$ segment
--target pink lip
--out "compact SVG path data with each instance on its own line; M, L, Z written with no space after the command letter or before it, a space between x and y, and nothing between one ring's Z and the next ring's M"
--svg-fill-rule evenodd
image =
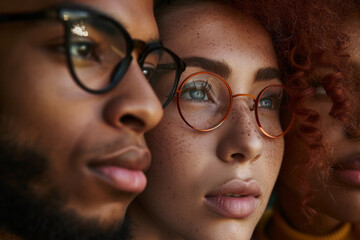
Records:
M134 146L130 146L117 152L93 161L89 164L89 168L95 173L97 177L121 191L138 193L144 190L147 181L145 176L143 172L149 167L150 163L150 152L146 149L141 148Z
M258 203L258 199L261 194L261 190L259 184L254 180L244 181L240 179L233 179L218 188L214 191L206 195L205 199L206 206L212 211L225 217L234 218L244 218L248 217L253 214L256 209Z
M337 179L345 183L356 187L360 187L360 155L352 155L354 156L349 157L342 161L338 164L334 166L334 172Z

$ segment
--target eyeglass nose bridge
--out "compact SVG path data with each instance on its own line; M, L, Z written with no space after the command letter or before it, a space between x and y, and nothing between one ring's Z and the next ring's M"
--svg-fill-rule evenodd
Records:
M252 104L248 104L248 106L250 110L251 111L255 110L256 99L253 95L249 94L234 94L236 95L232 95L232 99L233 99L237 97L248 97L252 99L253 100L253 104L251 105Z

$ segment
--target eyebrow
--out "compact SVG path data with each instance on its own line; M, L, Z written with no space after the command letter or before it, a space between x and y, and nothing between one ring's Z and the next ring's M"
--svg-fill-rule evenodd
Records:
M189 57L187 58L183 58L183 60L186 64L186 66L197 67L203 68L204 70L215 73L225 79L227 79L230 75L232 71L230 66L226 63L222 61L219 61L207 58L199 57ZM281 76L282 77L280 72L277 68L273 67L264 67L266 68L261 68L256 72L255 81L264 81L273 79L277 79L281 80Z
M117 27L118 26L110 24L112 25L107 24L105 25L95 21L91 22L91 24L98 30L111 35L111 36L115 36L115 33L117 33ZM161 42L160 39L159 35L156 33L154 33L146 39L140 41L143 41L148 44ZM116 22L130 35L131 39L135 40L137 38L134 38L128 30L130 27L122 21L118 19L113 18L110 14L109 17L109 18L114 20Z
M277 68L271 67L265 67L267 68L262 68L258 70L255 79L255 81L264 81L272 79L280 79L281 81L281 77L282 77L280 72Z
M199 67L205 70L216 74L220 76L225 79L227 79L231 73L231 69L229 65L224 62L202 57L190 57L186 58L182 58L185 63L187 67Z
M148 44L159 43L161 43L160 38L160 37L155 35L153 36L152 36L146 40L144 41Z

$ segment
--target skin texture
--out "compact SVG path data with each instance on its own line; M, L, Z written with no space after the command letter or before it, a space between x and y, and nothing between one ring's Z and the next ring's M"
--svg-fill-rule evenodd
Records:
M194 240L209 239L249 239L266 206L280 167L283 151L283 138L269 139L261 133L256 123L254 113L250 111L246 103L240 98L235 98L230 115L220 128L210 132L204 133L193 130L182 121L178 112L175 99L167 107L162 121L159 126L145 136L154 157L152 165L147 173L148 187L129 208L129 215L131 219L134 239L190 239ZM190 57L203 57L225 63L230 67L229 75L226 79L232 89L233 94L240 93L249 93L256 96L265 86L280 82L279 78L272 78L261 81L254 81L257 71L261 68L270 67L277 68L276 58L269 38L263 29L251 19L226 6L210 3L178 8L166 14L162 20L166 25L159 29L164 45L177 52L182 59ZM260 185L261 191L254 213L247 217L239 218L226 217L206 207L205 196L227 182L236 179L256 181ZM181 81L191 74L205 69L188 64L187 68L181 77Z
M294 136L288 135L286 139L286 147L283 165L280 175L279 189L280 205L281 210L286 218L293 227L304 232L314 234L323 234L331 232L344 222L360 222L360 187L345 183L337 178L334 169L335 165L340 164L347 160L359 158L360 153L359 149L360 145L359 141L348 137L341 123L328 115L332 105L331 99L324 92L320 91L314 98L310 99L308 105L320 113L320 120L318 126L322 131L323 138L330 151L328 162L331 167L330 175L324 187L324 183L315 178L315 173L310 174L309 178L310 186L313 192L313 196L309 204L317 213L311 220L311 224L304 224L310 221L298 211L292 211L301 207L300 198L301 194L297 190L294 176L291 170L298 163L305 160L300 152L306 148L301 141ZM355 67L355 78L358 79L359 71L360 57L360 31L358 28L359 19L348 21L344 24L346 33L350 35L350 41L349 50L352 61ZM328 73L323 70L324 74Z
M69 211L81 220L97 219L99 229L107 229L122 222L127 206L138 193L142 191L143 186L132 190L120 189L96 173L90 166L92 162L100 161L110 156L116 156L119 167L146 170L150 163L150 155L143 136L145 132L154 127L160 120L163 113L161 105L136 62L139 53L135 50L132 54L133 60L127 72L117 87L106 94L95 95L86 92L75 84L67 68L64 53L48 48L50 40L59 38L63 31L60 24L39 21L34 23L23 22L19 23L2 23L0 37L0 134L1 142L8 144L21 150L26 149L45 159L40 176L35 174L25 182L17 180L11 184L15 189L20 189L21 184L25 184L25 191L32 194L32 199L44 202L51 210L56 205L61 212ZM111 16L122 24L133 38L148 42L159 38L152 8L152 1L142 0L102 1L98 0L86 1L77 0L72 2L89 5ZM9 2L0 2L0 8L2 13L40 10L62 1L53 0L25 1L16 0ZM34 161L30 157L13 168L21 169L26 161L31 165ZM55 191L62 200L49 198ZM11 180L2 177L3 182Z

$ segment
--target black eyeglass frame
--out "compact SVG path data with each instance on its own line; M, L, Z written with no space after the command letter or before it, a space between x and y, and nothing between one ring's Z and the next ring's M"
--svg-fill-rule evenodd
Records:
M47 19L52 20L57 20L63 23L65 30L65 43L67 64L74 81L83 89L88 92L95 94L100 94L108 92L119 83L129 67L132 60L132 51L136 48L140 48L141 52L138 61L139 66L142 68L145 59L150 52L160 49L165 51L172 56L175 62L176 74L174 81L173 87L167 100L163 105L164 109L167 106L175 94L181 73L185 70L186 66L184 62L173 52L169 49L163 46L161 42L157 42L148 44L141 40L132 39L130 35L122 25L112 18L103 13L82 5L72 4L62 4L44 10L33 12L16 13L6 14L0 14L0 23L5 22L30 21ZM125 58L116 65L110 80L110 84L105 87L105 88L98 90L91 89L84 85L78 78L72 65L70 47L71 25L72 21L91 16L96 16L96 17L110 22L116 26L123 35L127 46Z

